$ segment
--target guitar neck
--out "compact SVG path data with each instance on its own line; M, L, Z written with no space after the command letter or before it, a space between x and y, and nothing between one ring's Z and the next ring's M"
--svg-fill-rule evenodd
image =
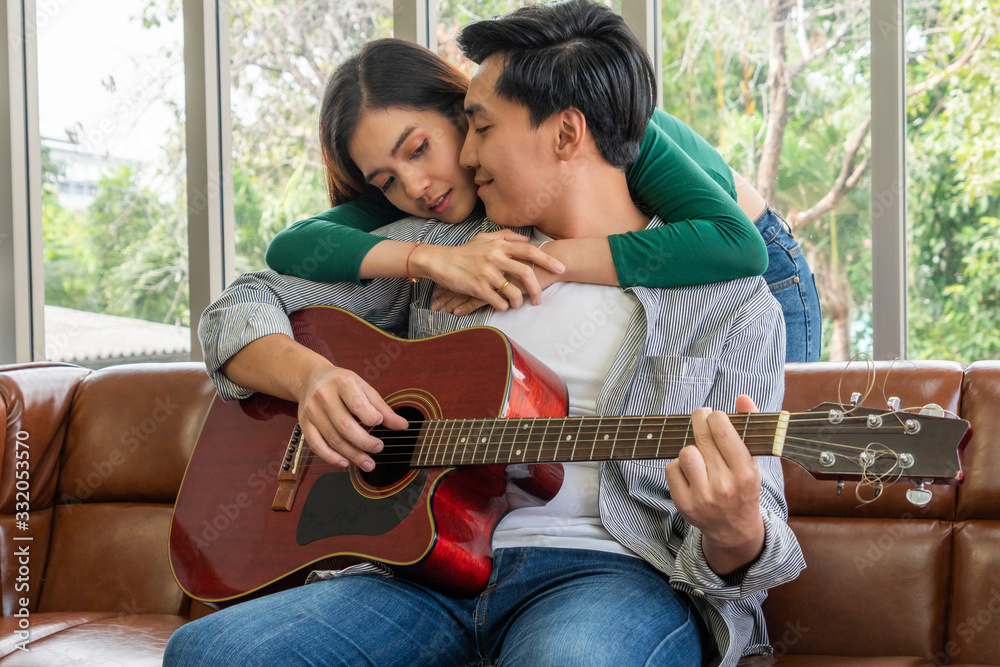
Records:
M694 444L690 415L678 416L633 416L434 420L422 423L411 462L411 467L444 467L472 465L659 459L675 458L683 447ZM789 412L776 413L746 413L729 416L752 455L781 455L789 420Z

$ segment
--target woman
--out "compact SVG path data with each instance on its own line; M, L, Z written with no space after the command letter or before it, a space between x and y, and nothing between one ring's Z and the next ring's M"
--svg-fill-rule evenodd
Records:
M488 235L463 248L421 248L366 233L408 214L450 222L464 221L476 208L474 173L459 166L459 154L467 125L463 111L468 79L446 61L424 48L400 40L388 39L370 43L335 72L326 89L320 125L332 210L297 223L277 235L266 253L269 266L279 272L327 282L358 281L378 277L428 277L444 287L433 308L464 315L486 302L501 310L522 305L522 287L537 304L541 289L556 280L622 285L675 286L715 282L763 273L786 318L787 361L819 360L821 327L819 302L813 277L800 248L782 220L747 181L731 170L711 146L677 119L657 109L639 154L627 173L636 197L669 224L655 229L597 239L558 240L547 244L544 253L521 243L525 238L511 233ZM387 130L371 120L393 109L407 109L422 117L421 131L409 134L397 149L395 163L378 172L362 174L355 164L356 138ZM730 196L747 215L678 220L671 216L673 190L685 184L688 157L721 187L705 196ZM338 247L334 261L305 261L316 248Z

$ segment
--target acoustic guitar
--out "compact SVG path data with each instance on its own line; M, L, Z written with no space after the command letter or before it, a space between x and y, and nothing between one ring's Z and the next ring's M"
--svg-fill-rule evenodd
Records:
M411 424L406 431L373 430L386 443L372 472L330 465L311 452L298 427L296 404L260 394L235 403L214 399L181 485L170 528L170 563L177 582L189 596L216 606L251 594L302 583L306 572L370 560L389 565L397 573L457 596L474 596L485 587L491 570L490 537L496 524L512 509L546 503L558 493L564 473L559 462L670 459L693 440L689 416L566 417L567 399L563 382L553 372L496 329L481 326L414 342L390 336L340 308L312 307L291 315L295 339L341 366L359 373ZM962 480L960 454L972 432L967 421L830 403L803 413L761 413L730 416L752 455L779 456L794 461L816 477L957 484Z

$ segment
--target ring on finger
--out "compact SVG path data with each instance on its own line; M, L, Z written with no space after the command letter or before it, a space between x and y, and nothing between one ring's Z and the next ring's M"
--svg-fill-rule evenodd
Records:
M504 288L510 284L510 280L508 278L501 286L494 288L495 291L499 292L503 290Z

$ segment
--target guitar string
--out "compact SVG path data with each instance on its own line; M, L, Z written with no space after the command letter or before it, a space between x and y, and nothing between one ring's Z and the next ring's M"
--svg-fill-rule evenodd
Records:
M413 422L418 428L402 431L388 431L382 437L383 441L407 440L404 444L386 443L380 453L376 454L382 462L393 463L393 457L403 460L412 460L416 453L426 454L425 460L432 462L439 458L446 460L457 458L459 443L448 442L416 444L415 440L421 433L423 425L428 422ZM871 445L859 447L806 438L792 434L786 434L785 449L797 453L819 457L811 448L793 445L793 441L809 444L826 446L830 451L871 451ZM592 437L595 445L600 444L599 436L603 425L595 423L603 418L599 417L579 418L552 417L548 418L530 418L540 423L555 420L579 419L588 421L577 424L576 442L583 441L588 443ZM558 452L557 442L548 437L533 438L530 433L528 438L520 442L525 451L523 460L527 462L529 457L527 450L537 447L540 455L544 447ZM464 459L468 454L474 460L476 455L483 451L500 453L507 443L502 442L507 433L500 432L501 442L482 449L463 447L460 464L464 464ZM490 426L495 426L504 420L497 418L484 419L446 420L453 422L466 422L460 429L468 429L469 434L474 431L477 422L482 424L481 432L488 422ZM662 430L665 435L649 443L669 444L673 441L688 440L686 424L684 436L680 437L671 435L671 429L680 430L680 425ZM839 429L852 434L863 433L894 433L903 429L892 426L882 426L879 430L867 429ZM773 442L773 436L766 434L749 434L747 441L753 438L760 439L752 444L759 446ZM824 415L823 420L796 419L789 423L789 429L793 430L797 424L815 421L828 421L828 413L799 413L800 415L811 414ZM627 425L647 419L644 415L615 419ZM755 419L754 425L769 425L778 423L778 414L772 419ZM631 443L626 439L619 439L619 443L625 446L632 444L633 450L642 440ZM845 418L851 421L867 420L867 417L858 416ZM898 456L893 450L882 449L881 453ZM405 449L405 452L386 452L390 449ZM618 444L613 444L611 456ZM762 414L760 413L741 413L745 414Z
M415 452L401 452L384 455L375 453L379 463L386 464L412 462ZM813 447L807 447L788 442L783 451L803 454L808 458L819 460L819 455ZM876 459L880 455L884 455L898 459L898 454L887 449L874 450L869 447L864 450L876 455ZM317 468L343 469L343 466L328 463L324 461L322 464L316 464ZM442 465L422 465L418 467L444 467L446 463L442 462ZM645 460L650 460L658 458L674 458L669 456L659 456L657 457L646 457ZM447 465L452 466L466 464L452 461ZM766 444L771 440L764 438L757 445ZM486 463L477 463L471 462L467 465L489 465ZM601 457L595 460L615 460L617 459ZM311 448L309 455L319 457ZM526 460L522 463L538 463L542 461L530 461ZM643 460L643 457L638 457L634 460ZM513 462L503 461L505 465ZM868 465L875 463L873 459ZM853 458L848 457L853 462Z
M603 425L593 423L607 419L613 419L612 424L631 426L636 422L663 417L638 415L636 416L614 417L593 416L589 417L560 417L488 418L453 419L429 420L422 422L410 422L419 425L449 422L453 424L465 422L460 428L465 429L471 424L473 427L478 424L482 428L516 420L533 421L538 425L560 419L565 422L564 426L593 427L601 428ZM789 428L829 421L829 413L793 413L794 418L787 421ZM769 426L780 423L782 416L772 413L741 413L734 415L728 415L731 419L750 414L762 415L753 420L753 425ZM835 424L838 428L844 428L846 422L858 422L867 423L868 416L845 416L842 421ZM905 425L895 426L883 425L871 430L887 431L905 429ZM396 431L386 431L387 434L405 434L412 430L420 431L421 425L414 428ZM798 417L811 414L824 415L813 419L804 419ZM881 417L888 417L905 411L900 410L879 415ZM675 425L667 425L666 428L687 428L687 423ZM384 436L391 439L392 435Z
M458 435L470 439L479 438L486 425L478 429L473 425L460 427L459 433L441 434L432 434L418 428L381 433L377 436L384 442L384 448L416 446L415 440L423 435L428 439L422 445L426 447L455 447L465 444L452 440ZM686 427L671 426L666 428L656 429L647 434L647 438L633 437L619 437L616 442L626 444L652 442L668 443L693 439L688 433ZM519 445L526 447L569 441L556 440L551 436L544 436L532 432L523 437L513 439L508 443L505 438L516 435L503 433L497 434L499 442L495 440L485 443L475 443L502 447ZM606 430L602 425L592 424L581 424L571 436L572 440L589 442L594 439L598 444L605 441L601 436L607 435ZM898 435L906 430L901 427L884 426L879 429L840 427L837 432L848 435L869 434L876 438L879 434ZM865 448L821 440L813 440L794 434L795 426L790 424L785 436L786 440L793 437L803 441L824 444L845 449L863 450ZM774 440L776 435L765 433L751 433L750 436ZM444 438L436 443L435 438ZM399 441L406 441L401 444L395 444ZM561 432L559 437L567 434Z
M449 423L456 426L466 434L472 433L477 427L481 430L514 421L535 422L533 426L549 426L553 420L564 421L562 428L605 428L604 423L594 423L613 418L595 417L536 417L534 418L514 418L510 419L500 418L430 420L423 422L410 422L418 426L400 430L386 430L381 437L389 439L405 437L412 431L421 431L424 424L432 424ZM614 417L610 425L620 428L621 426L632 427L648 419L641 417ZM835 425L840 431L854 424L867 426L867 417L850 417ZM829 421L825 419L797 419L786 422L789 429ZM673 428L687 429L688 423L682 424L645 424L648 428L666 430ZM772 419L756 419L748 426L770 426L778 424L782 421L776 417ZM868 427L868 430L881 432L897 430L905 430L905 426L883 425L875 428Z

